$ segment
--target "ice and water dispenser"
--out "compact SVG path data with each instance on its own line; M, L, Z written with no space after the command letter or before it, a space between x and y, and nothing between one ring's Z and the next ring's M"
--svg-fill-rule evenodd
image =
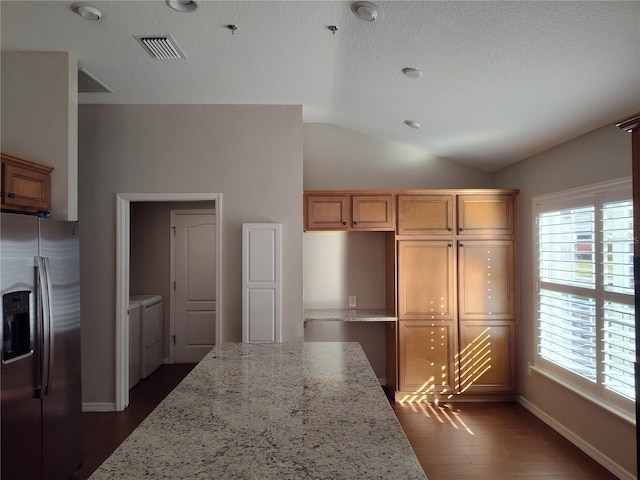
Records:
M5 294L2 298L3 318L3 337L2 360L5 363L31 353L30 314L30 291L17 291Z

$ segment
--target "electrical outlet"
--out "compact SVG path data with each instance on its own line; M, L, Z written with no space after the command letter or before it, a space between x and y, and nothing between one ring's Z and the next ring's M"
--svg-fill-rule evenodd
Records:
M532 376L532 366L531 362L527 362L527 374L528 376Z
M349 296L349 308L356 308L356 296Z

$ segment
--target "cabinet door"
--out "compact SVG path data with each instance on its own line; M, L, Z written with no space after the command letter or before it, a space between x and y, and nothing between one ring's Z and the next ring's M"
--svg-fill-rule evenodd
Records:
M33 212L35 213L41 210L49 210L49 197L50 179L49 175L6 163L3 167L3 208L10 209Z
M451 195L402 195L398 197L398 234L448 234L452 233L453 227L453 213L454 197Z
M458 211L458 233L462 235L485 234L491 234L512 235L514 231L515 209L515 196L511 194L489 194L485 195L475 194L459 195L457 199Z
M351 227L358 230L381 231L390 231L395 230L395 204L393 195L352 195L352 223Z
M398 241L398 277L399 281L398 290L399 315L400 319L440 319L453 320L455 316L455 287L454 249L451 241L408 241Z
M347 195L309 195L305 197L306 201L306 226L307 230L346 230L349 221Z
M514 245L513 241L490 240L469 240L460 242L458 248L459 314L460 320L501 319L515 319L515 310Z
M456 332L454 321L444 320L436 320L434 321L420 321L400 322L399 345L399 391L412 395L443 393L453 393L455 382L455 356Z
M511 321L487 321L483 322L471 321L461 321L459 326L460 346L459 361L460 393L489 393L512 392L516 391L515 358L515 344L516 340L515 323Z

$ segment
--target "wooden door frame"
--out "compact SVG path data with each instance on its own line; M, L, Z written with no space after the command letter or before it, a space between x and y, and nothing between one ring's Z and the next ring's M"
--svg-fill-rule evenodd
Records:
M176 308L176 303L175 299L176 291L174 287L176 278L175 267L175 240L176 236L174 232L170 232L170 323L170 339L169 344L170 348L169 355L171 364L175 363L175 343L171 341L171 337L175 334ZM212 215L216 216L216 209L171 209L170 214L170 224L173 230L175 227L176 215L182 215L198 214L201 215ZM219 329L218 306L218 298L216 298L216 308L215 325L216 343L219 343ZM216 254L216 294L217 296L219 285L219 278L217 277L218 261L220 256ZM219 242L217 231L216 232L216 242ZM216 218L216 230L218 227L218 223Z
M222 267L219 261L222 257L222 193L117 193L115 197L116 203L116 301L115 358L115 411L122 411L129 405L129 334L127 326L127 316L129 292L130 230L130 202L178 202L213 201L216 212L216 229L217 243L216 248L217 264L216 307L217 325L216 338L222 338L222 291Z

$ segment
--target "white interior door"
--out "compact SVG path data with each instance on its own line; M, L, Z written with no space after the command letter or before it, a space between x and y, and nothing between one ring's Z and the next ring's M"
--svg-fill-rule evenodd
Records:
M216 342L216 223L215 214L210 211L172 211L172 225L174 232L174 303L174 318L172 339L173 361L179 363L198 362L209 352Z

